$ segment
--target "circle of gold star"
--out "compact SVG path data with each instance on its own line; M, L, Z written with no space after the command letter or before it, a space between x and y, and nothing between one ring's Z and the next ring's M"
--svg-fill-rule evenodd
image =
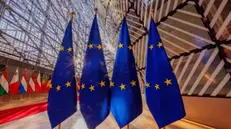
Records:
M60 46L60 51L63 51L64 49L64 47L62 46Z
M160 47L164 45L160 42L159 42L157 46L160 48Z
M96 89L95 88L92 84L89 88L91 92L92 91Z
M136 86L136 81L133 80L129 83L133 86L131 87Z
M101 50L102 48L102 46L100 44L97 46L98 50Z
M114 82L110 82L110 87L114 87Z
M172 84L171 79L168 79L166 78L165 82L167 86L171 84Z
M105 82L103 81L102 81L99 83L101 87L105 86Z
M56 89L58 92L61 88L62 87L58 85L56 88Z
M120 43L118 46L120 47L118 48L123 48L123 44Z
M89 44L88 47L90 49L94 48L93 47L93 44Z
M70 87L71 86L71 82L68 82L67 80L66 87Z
M155 86L156 90L160 89L159 86L159 84L156 84Z
M67 50L69 51L67 52L71 52L72 50L72 48L70 46Z
M154 48L153 45L150 45L149 48L151 50Z
M125 90L125 84L122 83L120 86L121 90Z
M129 50L132 50L132 46L130 44L128 47Z
M85 88L85 84L82 84L81 87L81 89L84 89Z
M149 85L151 84L147 83L145 85L147 88L151 86Z

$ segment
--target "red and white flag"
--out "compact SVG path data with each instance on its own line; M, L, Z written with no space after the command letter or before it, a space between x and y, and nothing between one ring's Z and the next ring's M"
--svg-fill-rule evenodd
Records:
M35 89L36 93L38 93L42 91L41 82L41 76L39 71L35 85Z
M10 83L9 90L11 94L15 94L19 93L19 79L18 68L17 68L15 73L14 74L12 79Z
M28 88L28 92L31 93L35 92L35 87L34 76L34 72L32 72L29 82Z

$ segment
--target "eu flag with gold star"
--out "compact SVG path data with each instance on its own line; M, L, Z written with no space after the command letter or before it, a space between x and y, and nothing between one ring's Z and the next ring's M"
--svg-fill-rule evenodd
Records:
M159 127L160 128L164 127L165 126L182 118L185 116L185 112L178 84L175 76L173 72L166 53L162 42L161 41L160 37L153 19L151 19L149 32L148 33L149 36L148 41L147 51L146 74L146 82L145 87L146 98L147 104Z
M76 107L77 103L77 99L76 86L74 75L75 75L73 55L72 33L72 25L71 21L70 21L67 26L65 33L60 49L55 68L54 69L51 82L50 87L48 98L48 114L52 128L54 128L74 113L75 113L77 109Z
M114 66L111 84L111 104L110 102L111 107L110 108L113 115L115 119L120 127L121 128L128 124L132 121L138 116L142 113L142 104L140 88L137 75L135 61L134 57L130 40L129 33L126 21L126 17L125 16L122 22L122 26L120 32L120 38L119 36L117 51Z
M97 15L95 14L92 25L90 33L86 51L85 59L80 82L81 82L80 99L80 109L83 116L89 129L95 129L99 124L105 120L109 113L109 84L110 84L107 71L103 52L103 48L100 37L99 28L97 22Z

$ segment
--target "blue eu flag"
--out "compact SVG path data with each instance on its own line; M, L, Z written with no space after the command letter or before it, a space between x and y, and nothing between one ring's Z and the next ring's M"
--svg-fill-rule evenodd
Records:
M77 97L76 88L76 84L74 76L75 75L73 55L72 33L72 25L71 21L70 21L67 26L63 40L61 46L60 45L60 50L54 70L52 77L49 93L48 100L48 113L50 121L52 128L56 127L59 124L70 116L74 113L76 112Z
M112 78L112 82L110 83L111 89L111 111L115 119L120 127L121 128L128 124L132 121L138 116L142 113L142 105L141 94L137 75L135 62L134 58L131 44L130 40L129 33L126 21L126 17L125 16L122 22L122 27L120 31L120 36L119 38L117 51L114 66Z
M89 129L95 129L101 122L105 120L109 113L109 84L110 82L108 77L108 73L106 67L103 51L103 48L100 37L99 28L97 22L97 15L95 15L91 29L88 42L87 47L84 64L82 72L81 80L80 101L80 109Z
M147 50L146 74L146 85L145 83L146 91L146 98L147 104L159 127L160 128L164 127L165 126L182 118L185 116L185 112L184 107L176 78L172 70L172 68L168 60L168 58L162 43L160 37L153 19L151 19L150 26Z

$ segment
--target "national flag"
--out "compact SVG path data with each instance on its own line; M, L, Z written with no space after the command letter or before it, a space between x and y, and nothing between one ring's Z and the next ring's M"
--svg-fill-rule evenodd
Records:
M41 82L41 76L40 71L37 76L37 78L35 84L35 89L36 93L38 93L42 91Z
M114 66L112 78L112 82L110 83L111 89L111 111L115 119L120 127L121 128L128 124L132 121L142 113L142 102L140 88L137 75L135 61L132 49L131 41L130 40L129 33L126 21L126 17L125 16L122 22L122 27L121 27L116 56Z
M145 85L146 89L145 94L146 92L146 99L148 107L156 121L159 127L160 128L165 127L165 126L182 118L185 116L185 112L178 84L175 76L172 70L172 68L170 64L162 42L153 19L151 19L150 25L150 29L148 33L148 42L147 51L146 74L146 83Z
M9 90L10 93L14 95L15 94L19 93L19 79L18 68L17 68L10 83Z
M34 72L32 72L29 82L28 89L28 93L32 93L35 92L35 87L34 76Z
M19 91L21 94L25 94L27 91L27 84L28 86L27 81L27 69L24 69L23 77L22 78L21 82L19 86Z
M77 97L76 88L75 75L74 62L73 53L72 32L72 22L70 21L67 26L64 37L62 43L60 47L60 51L57 60L56 65L53 72L51 83L51 87L49 91L48 100L48 114L52 128L54 128L58 125L63 121L76 112L77 108Z
M9 91L8 75L7 72L7 66L3 71L1 76L0 85L0 96L1 96L8 93Z
M110 111L109 110L109 86L110 82L108 76L107 77L108 72L107 71L103 52L103 48L100 37L99 29L97 21L97 15L95 15L94 18L91 29L88 42L87 47L85 58L84 65L82 72L81 80L80 101L80 109L89 129L94 129L102 122L103 122L108 115Z
M44 73L42 77L42 81L41 88L42 86L42 91L45 92L50 91L48 90L49 88L47 86L48 79L47 78L47 74Z

